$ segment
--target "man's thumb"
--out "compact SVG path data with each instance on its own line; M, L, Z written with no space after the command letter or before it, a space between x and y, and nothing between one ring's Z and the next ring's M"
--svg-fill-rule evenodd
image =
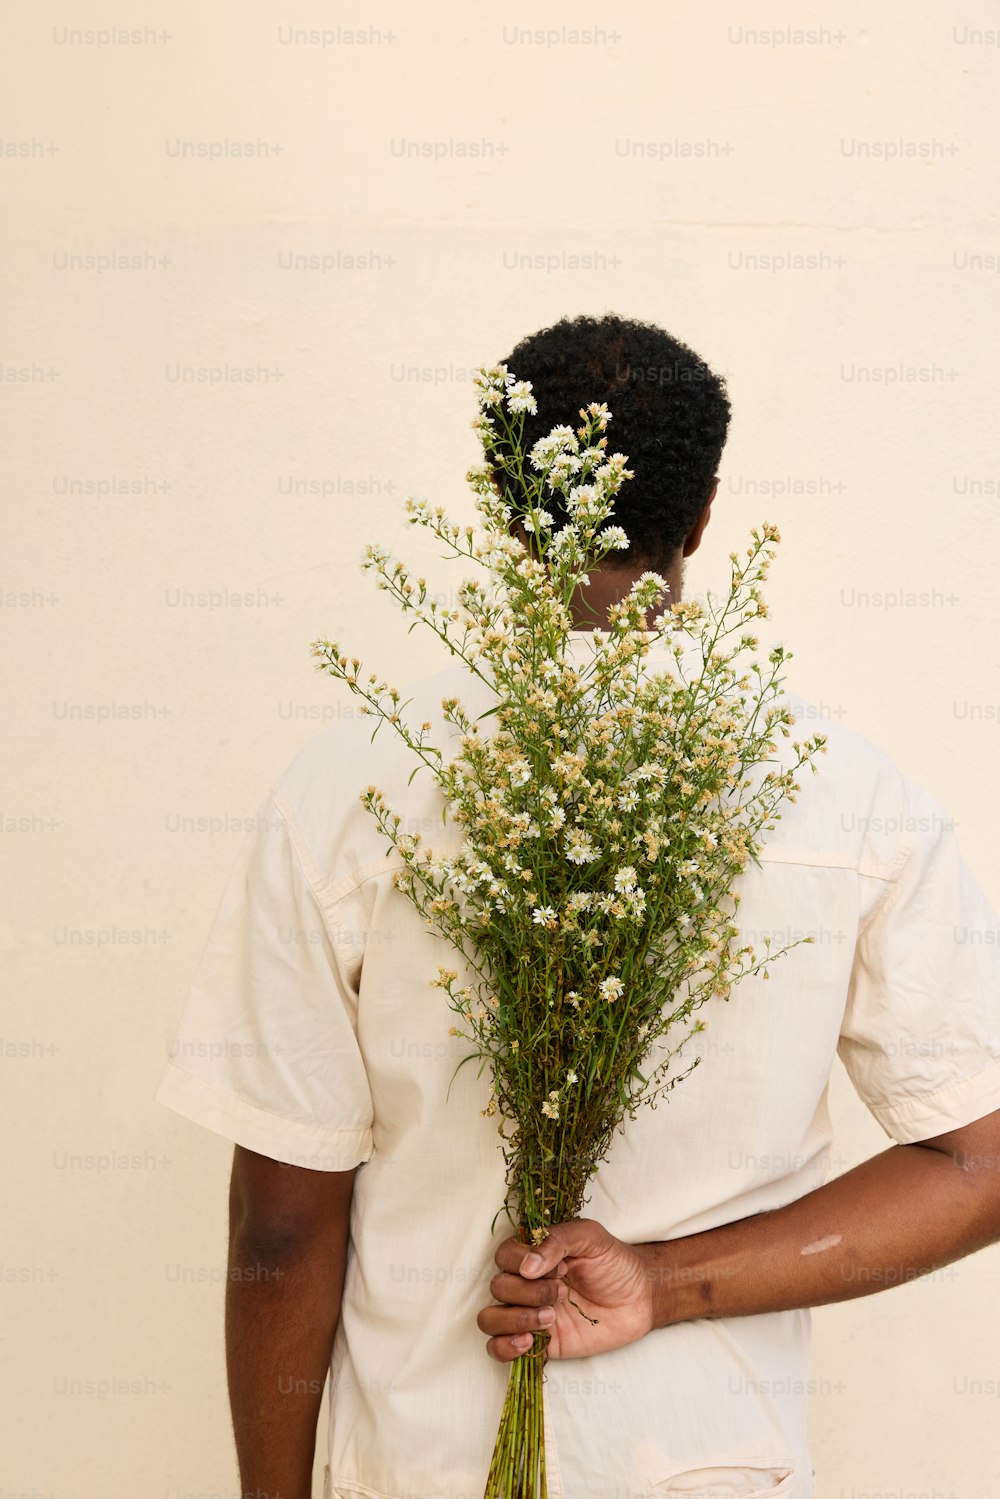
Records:
M566 1257L587 1257L600 1252L604 1247L607 1235L601 1225L594 1220L576 1219L553 1225L545 1239L533 1247L520 1264L520 1274L532 1278L548 1274Z

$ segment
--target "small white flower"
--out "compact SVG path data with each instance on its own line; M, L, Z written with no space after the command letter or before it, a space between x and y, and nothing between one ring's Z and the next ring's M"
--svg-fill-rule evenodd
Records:
M527 411L531 414L537 414L537 403L532 394L532 386L531 382L521 380L510 384L507 394L507 400L508 410L512 413Z
M555 909L551 906L539 906L534 909L532 919L535 924L545 925L551 920L555 920L557 916Z
M577 1075L575 1071L569 1071L567 1074L567 1082L571 1084L576 1083L578 1079Z
M585 513L587 509L598 497L598 491L593 484L577 485L572 489L567 497L566 504L567 509L571 515L578 516L582 507Z
M574 430L566 424L557 426L535 443L529 456L532 466L539 470L550 465L565 447L577 448L579 443Z
M571 862L578 864L583 864L591 861L596 858L599 852L588 836L575 829L570 834L571 845L566 853L566 858Z
M620 996L624 990L624 985L621 979L616 976L610 976L599 984L599 992L602 998L611 1001Z

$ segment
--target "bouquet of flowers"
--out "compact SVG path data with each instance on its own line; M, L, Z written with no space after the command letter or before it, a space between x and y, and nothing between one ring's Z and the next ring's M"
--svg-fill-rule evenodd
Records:
M595 402L580 411L581 427L556 426L524 454L524 412L537 410L531 387L500 365L477 372L479 412L474 421L487 460L467 473L484 527L451 525L442 508L408 497L408 520L428 527L454 554L481 563L490 578L465 578L453 611L426 602L427 586L377 544L367 546L362 564L410 611L492 688L497 725L484 734L454 696L442 700L443 717L457 728L460 748L451 758L404 722L400 695L325 638L312 643L318 667L342 679L365 700L362 710L392 724L441 787L444 814L465 829L459 851L438 859L417 834L399 834L400 817L373 785L360 798L404 861L394 883L461 955L475 981L459 988L459 970L441 966L434 980L461 1021L450 1033L465 1037L493 1080L486 1114L496 1115L507 1172L507 1211L522 1241L541 1242L551 1225L580 1215L591 1178L623 1123L685 1078L701 1057L677 1073L672 1066L688 1038L705 1027L695 1013L712 995L727 1000L734 985L790 949L738 945L736 880L797 790L796 771L826 745L823 734L793 745L784 765L776 754L777 736L789 737L792 713L774 701L787 651L777 645L762 663L751 654L759 643L747 626L767 613L760 589L780 536L771 524L754 531L744 559L732 552L729 598L674 603L647 632L646 614L668 591L662 576L645 571L608 617L585 670L569 660L570 602L594 562L630 543L620 526L604 526L621 483L633 476L622 453L606 454L608 406ZM535 1332L532 1348L512 1363L485 1499L545 1499L543 1392L546 1332ZM642 666L653 638L671 643L674 668L647 675ZM700 669L684 672L685 640L699 642ZM510 532L515 517L535 539L537 558ZM544 502L555 494L568 520L558 528Z

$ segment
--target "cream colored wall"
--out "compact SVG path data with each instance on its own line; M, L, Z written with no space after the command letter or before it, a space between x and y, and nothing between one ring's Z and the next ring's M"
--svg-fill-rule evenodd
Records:
M151 1102L165 1051L247 816L324 715L352 710L349 692L313 670L308 642L332 634L398 682L444 664L356 565L369 538L425 565L435 589L454 587L456 570L401 521L407 491L472 516L462 474L477 456L468 373L563 313L615 311L660 322L728 374L736 413L713 524L687 575L692 591L721 585L726 554L761 519L776 520L785 538L769 591L779 633L795 651L794 684L888 750L954 812L965 854L1000 909L997 669L996 269L997 168L995 11L983 4L808 7L693 5L495 7L182 4L21 6L6 21L2 122L6 197L3 387L7 447L3 636L10 704L3 805L7 877L0 929L9 966L2 1031L7 1163L4 1495L235 1499L220 1339L228 1145ZM996 1299L1000 1252L993 1248L921 1283L816 1313L811 1434L822 1499L919 1493L976 1499L997 1471L996 1400L971 1391L998 1377ZM832 1085L840 1171L888 1144L838 1069ZM138 268L90 269L71 256L139 257ZM807 268L760 270L759 256L814 256ZM924 593L924 603L864 604L859 595ZM255 156L212 158L226 142L262 143ZM106 25L138 29L138 43L92 37ZM332 40L288 41L287 27L333 30ZM285 268L293 255L329 257L327 270ZM265 371L250 384L213 376L227 367ZM539 24L557 34L539 43L513 33ZM439 154L400 159L401 138ZM206 156L178 156L180 141L205 144ZM288 495L290 477L320 491Z

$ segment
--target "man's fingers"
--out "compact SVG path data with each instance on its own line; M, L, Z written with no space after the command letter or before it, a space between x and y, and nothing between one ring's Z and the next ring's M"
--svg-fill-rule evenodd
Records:
M552 1274L565 1258L594 1256L606 1247L610 1236L597 1220L577 1219L554 1225L545 1239L539 1244L524 1244L514 1236L502 1242L495 1254L495 1261L501 1270L514 1271L531 1278Z
M530 1307L502 1304L486 1306L477 1315L477 1325L481 1331L492 1337L508 1337L544 1329L554 1321L554 1310L550 1307Z
M498 1267L502 1270L517 1272L523 1260L533 1248L514 1237L509 1237L500 1244L495 1253L494 1260Z
M490 1293L497 1301L513 1305L532 1306L555 1305L566 1297L567 1289L564 1281L550 1277L528 1281L519 1275L508 1272L501 1272L492 1277L490 1284Z
M513 1236L501 1243L494 1256L494 1261L501 1270L518 1273L524 1261L529 1254L539 1254L538 1246L527 1245ZM567 1272L564 1259L558 1257L547 1271L534 1271L532 1278L537 1278L538 1274L563 1275ZM550 1254L546 1259L552 1259Z
M530 1336L522 1336L515 1337L495 1337L488 1340L486 1346L487 1352L491 1358L501 1362L511 1362L529 1349L533 1340Z

